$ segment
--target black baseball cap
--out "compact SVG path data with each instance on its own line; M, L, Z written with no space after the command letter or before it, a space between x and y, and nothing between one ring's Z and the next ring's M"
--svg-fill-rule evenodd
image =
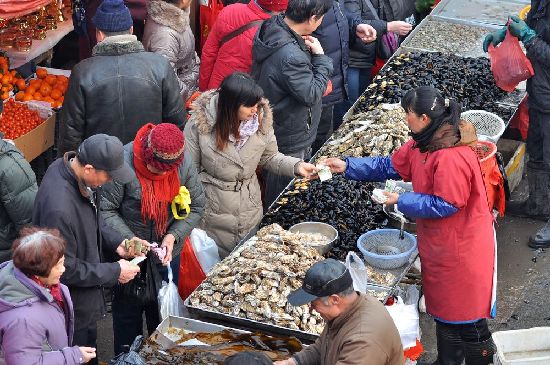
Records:
M344 264L334 259L327 259L316 263L309 268L305 275L303 282L302 287L294 291L288 295L287 299L290 304L294 306L301 306L309 303L315 299L328 296L339 293L351 287L353 283L351 275L349 271Z
M130 182L133 177L133 172L130 166L125 163L124 158L124 147L121 141L116 137L103 134L96 134L84 140L78 148L77 155L78 161L83 165L87 164L91 165L96 169L106 171L113 180L123 184Z

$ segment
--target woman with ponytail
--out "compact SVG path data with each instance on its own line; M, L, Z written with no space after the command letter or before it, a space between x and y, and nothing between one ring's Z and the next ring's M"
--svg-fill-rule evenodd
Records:
M408 91L400 102L405 111L412 139L388 157L347 158L343 161L333 157L324 161L334 173L343 172L347 178L357 180L380 181L388 179L401 179L412 182L414 191L401 194L387 193L386 203L406 216L416 219L418 246L422 267L422 279L427 311L436 321L438 359L434 364L448 365L461 364L464 359L467 365L490 364L495 350L486 319L496 317L496 239L479 161L473 148L477 140L475 129L471 123L460 120L461 105L454 100L445 99L435 88L424 86Z

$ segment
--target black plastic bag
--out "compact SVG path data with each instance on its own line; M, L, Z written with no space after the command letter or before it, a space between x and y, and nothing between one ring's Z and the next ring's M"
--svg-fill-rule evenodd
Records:
M162 278L158 270L157 265L158 260L152 251L147 252L147 259L140 263L141 270L134 279L127 283L121 285L117 288L121 293L124 299L144 306L150 304L157 303L158 294L162 284Z
M132 344L128 353L123 353L125 352L119 354L109 362L109 365L147 365L143 358L137 352L141 346L143 340L143 336L137 336Z

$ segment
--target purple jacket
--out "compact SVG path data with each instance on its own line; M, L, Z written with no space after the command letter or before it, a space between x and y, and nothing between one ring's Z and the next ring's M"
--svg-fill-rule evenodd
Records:
M74 320L72 303L67 286L61 284L65 307L65 314L47 290L39 286L13 265L13 261L8 261L0 264L0 342L1 346L0 361L3 356L7 365L67 365L80 364L82 356L78 346L69 347L72 341Z

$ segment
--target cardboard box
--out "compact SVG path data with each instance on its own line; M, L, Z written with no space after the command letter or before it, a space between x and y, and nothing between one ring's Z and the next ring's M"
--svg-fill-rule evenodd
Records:
M508 180L510 191L513 191L519 184L522 179L525 165L525 157L526 147L525 143L519 141L504 139L501 138L497 144L498 151L503 155L505 165L505 169Z
M56 114L53 114L46 119L43 123L24 135L14 140L16 146L23 154L28 163L37 157L49 148L53 146L54 140L56 118Z

